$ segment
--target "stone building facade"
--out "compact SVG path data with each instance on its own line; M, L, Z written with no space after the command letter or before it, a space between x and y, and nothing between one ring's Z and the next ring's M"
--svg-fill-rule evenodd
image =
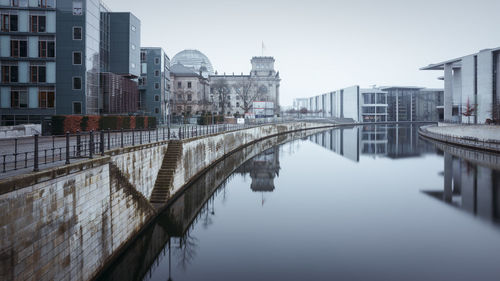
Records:
M209 80L203 76L201 72L198 73L191 68L183 66L182 64L176 64L171 67L170 74L170 87L172 94L170 102L172 110L172 114L174 118L177 116L185 116L198 115L204 112L211 112L213 108L209 93L210 86L209 85Z
M253 57L251 61L252 67L251 71L249 75L225 75L227 74L219 75L210 75L210 82L211 86L215 85L217 81L224 80L229 88L229 93L225 102L223 113L220 104L217 100L218 96L213 94L213 86L211 93L214 97L218 112L227 115L243 115L246 113L253 115L261 115L270 116L279 114L280 109L279 100L280 77L278 72L274 69L274 57ZM260 110L265 110L264 114L258 112L257 103L254 102L264 102L273 106L267 110L260 108Z

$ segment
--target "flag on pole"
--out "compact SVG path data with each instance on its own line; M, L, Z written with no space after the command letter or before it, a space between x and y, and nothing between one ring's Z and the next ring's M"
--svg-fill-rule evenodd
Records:
M262 56L264 56L264 52L265 48L264 42L262 40Z

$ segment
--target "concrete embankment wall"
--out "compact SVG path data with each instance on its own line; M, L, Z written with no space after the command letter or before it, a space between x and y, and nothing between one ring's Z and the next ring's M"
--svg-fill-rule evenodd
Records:
M156 214L149 201L165 152L169 142L154 143L110 151L105 156L39 172L15 177L0 182L0 280L88 280L93 278L131 238L135 236ZM330 126L326 124L302 123L270 125L201 137L183 142L183 156L177 166L174 180L173 193L177 192L206 169L229 153L260 139L286 132Z
M500 152L500 126L479 125L475 126L465 125L449 125L447 126L424 126L419 128L419 134L428 138L446 143L474 149L478 149L493 152Z
M0 280L88 280L97 272L108 259L133 233L137 232L154 213L148 201L141 199L141 195L121 176L119 171L111 166L109 156L97 160L93 160L68 166L66 174L11 192L0 195ZM77 171L71 174L71 170Z

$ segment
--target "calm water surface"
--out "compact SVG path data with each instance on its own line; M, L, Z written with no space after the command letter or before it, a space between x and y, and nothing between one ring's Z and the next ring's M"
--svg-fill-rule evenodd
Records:
M102 278L112 280L316 280L500 280L500 230L498 226L500 191L500 173L492 162L499 160L488 154L488 162L477 165L458 157L465 150L459 149L449 150L418 138L417 126L385 125L331 130L271 148L242 165L219 186L208 186L211 182L204 178L194 186L144 233Z

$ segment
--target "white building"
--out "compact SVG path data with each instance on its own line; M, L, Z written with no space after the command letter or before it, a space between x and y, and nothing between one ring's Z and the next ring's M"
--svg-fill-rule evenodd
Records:
M457 58L434 64L421 68L421 70L439 70L444 71L444 77L440 77L444 82L444 119L447 121L457 122L486 123L488 119L493 120L500 120L500 100L499 96L500 90L500 47L492 49L487 49L483 50L478 53ZM467 111L471 111L472 108L472 115L470 118L466 116Z

